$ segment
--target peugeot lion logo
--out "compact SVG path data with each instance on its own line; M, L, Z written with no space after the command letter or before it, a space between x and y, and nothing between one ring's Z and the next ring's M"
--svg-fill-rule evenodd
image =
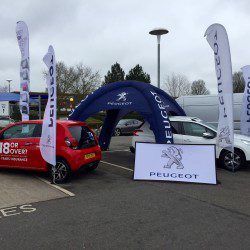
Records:
M50 135L48 135L47 140L47 144L51 144L51 139L52 139Z
M17 33L17 38L18 40L22 39L22 32L23 34L22 30L19 30Z
M121 93L117 95L118 99L115 101L124 101L124 103L127 99L127 97L126 97L128 93L124 92Z
M166 165L164 165L164 168L170 168L175 164L178 170L179 169L183 169L184 167L181 161L182 160L182 156L183 152L182 149L178 148L174 147L176 146L172 146L167 149L168 150L163 150L162 153L161 157L165 158L169 158L169 159Z
M229 144L231 143L230 138L230 133L229 126L224 126L226 127L221 128L218 138L219 138L219 142L222 142L224 139L228 145Z

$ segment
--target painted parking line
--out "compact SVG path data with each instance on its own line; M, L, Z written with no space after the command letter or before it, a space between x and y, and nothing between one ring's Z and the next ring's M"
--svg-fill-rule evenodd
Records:
M128 168L115 164L103 161L100 162L102 163L113 166L119 168L132 172L134 172L134 170Z
M57 185L53 184L49 181L45 179L38 176L35 177L37 178L43 182L44 182L54 188L57 189L62 192L72 197L76 196L75 195L75 194Z
M119 152L130 152L130 150L111 150L109 151L102 151L102 153L106 153Z

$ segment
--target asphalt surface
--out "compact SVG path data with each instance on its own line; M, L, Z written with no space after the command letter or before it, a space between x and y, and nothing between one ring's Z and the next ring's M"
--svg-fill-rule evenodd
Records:
M103 162L96 171L90 174L83 173L73 177L70 183L61 186L74 193L75 197L65 198L35 203L31 205L37 210L29 213L21 213L11 216L0 216L0 243L1 249L250 249L250 197L249 192L250 184L249 180L250 171L246 169L235 173L230 173L220 168L217 173L220 184L214 186L208 185L161 182L133 181L134 155L127 151L130 139L129 137L115 137L110 151L103 153Z
M20 170L0 169L0 209L17 205L30 203L61 198L68 197L68 195L57 189L53 185L49 185L43 181L45 179L39 179L34 172L28 172Z

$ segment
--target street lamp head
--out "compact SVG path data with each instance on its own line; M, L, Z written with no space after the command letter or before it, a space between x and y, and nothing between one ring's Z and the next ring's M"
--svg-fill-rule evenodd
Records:
M157 35L158 36L166 34L169 32L167 29L161 28L156 28L152 30L148 33L151 35Z

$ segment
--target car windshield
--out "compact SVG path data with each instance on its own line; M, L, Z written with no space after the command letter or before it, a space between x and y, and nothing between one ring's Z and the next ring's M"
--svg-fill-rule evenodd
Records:
M120 125L122 125L128 122L130 120L121 120L117 123Z
M208 127L209 127L214 130L217 130L217 126L214 125L210 123L203 121L199 121L200 123Z

